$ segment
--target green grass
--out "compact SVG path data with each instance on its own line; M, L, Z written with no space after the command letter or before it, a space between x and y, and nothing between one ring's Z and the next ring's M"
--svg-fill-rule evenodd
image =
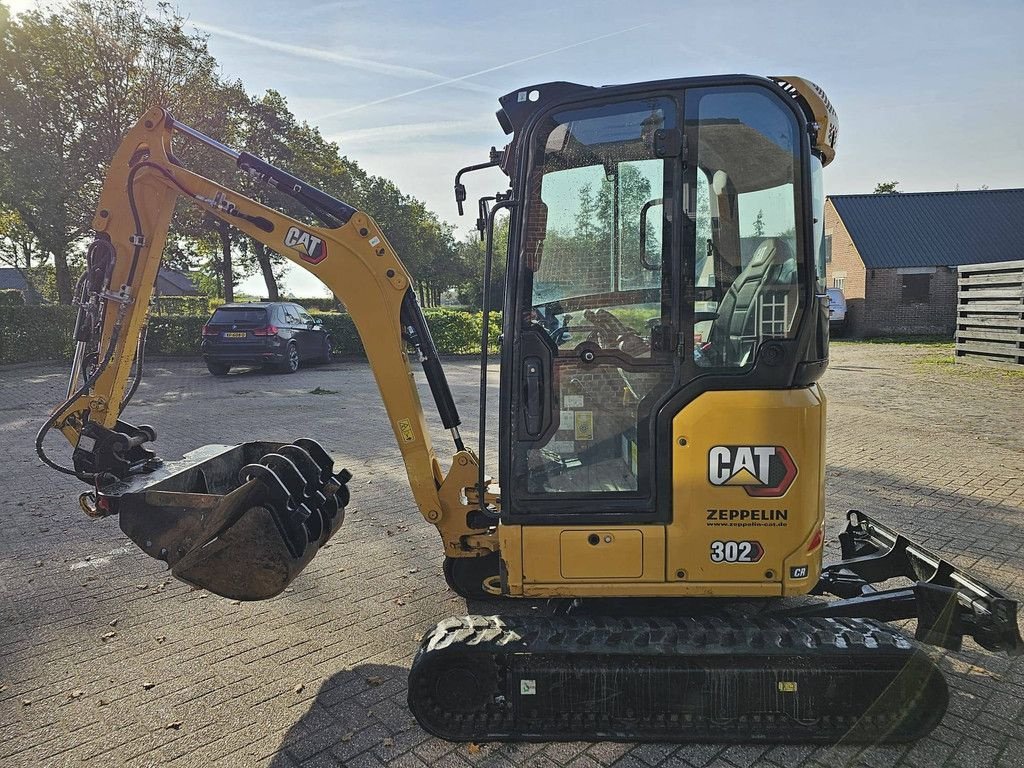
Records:
M858 339L848 338L831 338L829 343L838 344L906 344L918 346L953 346L953 341L950 337L943 335L899 335L897 336L884 336Z
M1024 381L1024 370L1003 369L998 367L957 362L955 355L951 354L930 354L915 359L913 363L923 369L937 368L952 375L967 378Z

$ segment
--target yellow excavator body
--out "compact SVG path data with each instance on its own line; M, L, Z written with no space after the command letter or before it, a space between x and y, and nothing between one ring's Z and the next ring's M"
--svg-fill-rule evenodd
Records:
M837 115L819 87L802 79L728 75L593 88L559 81L519 89L500 98L499 125L511 138L489 161L460 170L454 187L460 211L467 197L463 174L497 166L509 176L510 189L479 200L479 225L488 242L483 285L490 286L494 217L502 209L511 213L502 326L497 450L500 485L486 476L489 291L484 290L479 441L474 451L462 440L460 417L408 272L372 217L249 153L236 151L153 108L130 129L110 164L93 223L95 234L77 296L76 351L65 401L50 414L36 440L37 453L51 467L89 483L81 507L93 517L117 516L123 532L183 581L232 598L254 600L278 596L343 525L350 476L312 439L203 446L177 461L161 461L152 450L156 430L121 420L142 375L149 303L174 206L180 200L240 231L318 277L345 304L366 350L420 515L440 533L446 582L469 601L544 597L572 615L474 616L446 619L426 633L410 673L409 706L425 729L452 740L570 739L764 741L911 740L935 727L949 698L943 677L925 652L886 620L917 618L916 640L957 650L965 634L992 651L1022 652L1015 602L868 516L851 511L839 562L823 566L826 399L818 382L828 363L828 306L824 289L823 168L835 157ZM197 142L308 209L312 221L297 219L187 168L171 151L172 138ZM450 462L437 457L409 361L418 361L454 450ZM56 428L74 446L70 467L48 457L43 441ZM685 598L747 598L749 602L716 611L714 601ZM781 598L809 594L839 598L787 604ZM911 586L877 587L899 577Z

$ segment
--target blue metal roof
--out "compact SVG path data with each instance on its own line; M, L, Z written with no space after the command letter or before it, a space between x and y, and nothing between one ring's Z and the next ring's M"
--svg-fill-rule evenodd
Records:
M1024 259L1024 189L974 191L843 195L829 196L848 231L866 267L881 268L950 266Z
M12 267L4 267L0 269L0 289L6 289L27 290L28 285L21 273L16 269Z

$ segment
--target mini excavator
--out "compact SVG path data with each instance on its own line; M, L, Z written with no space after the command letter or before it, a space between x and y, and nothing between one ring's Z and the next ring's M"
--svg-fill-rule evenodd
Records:
M510 212L500 350L499 487L485 475L487 358L491 307L484 294L479 445L472 451L462 440L459 415L409 273L372 217L247 152L237 152L153 107L128 131L105 176L77 301L76 347L66 401L52 412L36 438L45 463L92 486L80 499L89 516L117 516L123 533L180 580L230 598L256 601L280 594L343 523L350 477L314 439L204 446L175 461L160 461L152 449L156 431L120 419L142 377L149 304L175 202L180 199L260 242L320 278L344 303L364 344L420 512L442 537L445 580L467 600L544 598L625 609L455 617L426 632L410 671L408 706L425 730L448 740L908 741L926 734L941 720L948 700L947 683L922 643L958 650L965 635L992 652L1021 653L1016 602L866 514L850 511L840 561L823 567L825 398L818 382L828 363L823 168L834 158L838 119L822 89L799 77L714 76L599 87L551 81L502 96L497 117L509 143L455 176L459 213L467 199L464 174L499 167L510 179L509 190L480 200L478 225L487 243L483 285L491 283L495 215ZM301 205L308 217L294 218L190 170L172 151L172 137L229 157L239 169ZM418 361L455 452L446 468L435 454L409 364ZM55 427L73 446L70 467L47 457L43 438ZM916 619L916 642L885 622ZM714 601L665 599L742 598L721 609L693 609Z

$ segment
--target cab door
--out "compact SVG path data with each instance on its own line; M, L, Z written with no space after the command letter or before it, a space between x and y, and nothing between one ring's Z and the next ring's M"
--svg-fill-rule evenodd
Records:
M511 260L516 290L505 325L506 338L513 338L502 363L508 409L503 409L502 515L509 522L578 525L619 522L643 523L667 520L669 498L660 505L655 484L655 415L673 387L678 330L676 272L672 258L673 220L678 221L680 174L678 107L673 95L659 94L592 106L567 107L547 116L534 135L531 181L520 211L520 247Z

